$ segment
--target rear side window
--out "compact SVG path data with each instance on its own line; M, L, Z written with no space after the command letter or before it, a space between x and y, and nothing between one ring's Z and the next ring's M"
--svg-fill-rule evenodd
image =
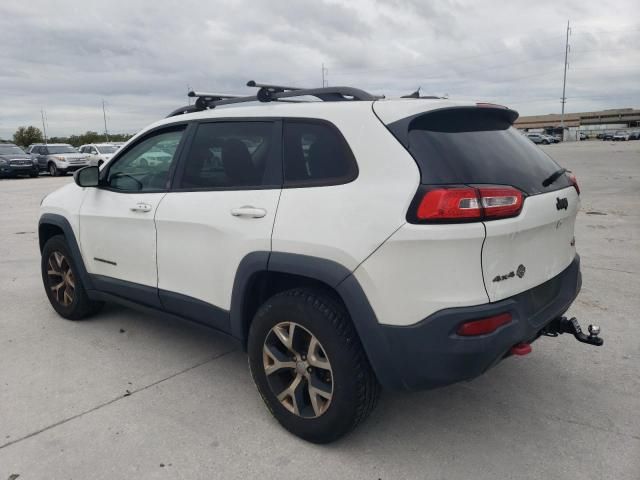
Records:
M335 185L349 182L357 178L358 170L354 156L345 140L336 127L328 123L318 121L296 120L287 120L284 124L283 140L284 158L284 187Z
M570 186L570 180L564 175L548 186L543 186L542 182L560 168L558 164L511 125L511 120L505 112L497 109L471 107L439 110L413 119L409 125L408 148L419 165L423 184L486 184L511 185L530 195L551 191Z
M281 171L278 147L275 143L275 122L251 122L237 121L239 122L220 122L200 124L184 164L184 168L178 184L179 189L244 189L274 187L281 187Z

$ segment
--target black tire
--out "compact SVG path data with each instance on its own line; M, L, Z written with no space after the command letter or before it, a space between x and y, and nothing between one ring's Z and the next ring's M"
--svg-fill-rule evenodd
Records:
M549 143L549 141L545 140L544 140L541 142L545 145L548 145Z
M39 175L39 173L31 173L28 175L32 178L37 178Z
M98 312L103 307L103 302L96 302L89 299L78 272L77 266L63 235L56 235L48 240L44 246L41 259L41 271L43 283L47 296L54 310L61 316L70 320L80 320L88 317ZM69 295L72 299L68 304L64 304L60 297L58 290L54 293L52 288L57 281L65 281L64 293L68 287L65 282L72 280L74 286ZM61 270L68 269L71 273L67 276L57 274L51 275L52 265L54 270L59 266ZM63 259L60 265L56 265L52 255L61 254ZM50 264L50 259L55 264Z
M59 170L55 164L56 163L50 162L48 166L48 171L52 177L58 176L59 172Z
M368 416L374 408L379 397L380 387L372 370L357 334L343 306L329 295L317 290L301 288L279 293L268 300L258 309L250 328L248 344L249 364L254 381L268 409L284 428L303 439L315 443L328 443L336 440L352 430ZM330 372L332 396L323 413L311 418L295 414L283 405L270 385L263 361L263 349L272 329L283 322L295 324L312 337L316 337L331 368ZM296 375L297 369L289 368L291 375Z

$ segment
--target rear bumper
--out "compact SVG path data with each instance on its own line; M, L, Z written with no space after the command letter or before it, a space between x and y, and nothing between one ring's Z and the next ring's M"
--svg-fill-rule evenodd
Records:
M540 330L552 320L562 315L569 307L579 293L581 286L580 259L577 254L575 259L563 272L541 285L512 297L490 304L441 310L414 325L406 327L379 325L379 336L385 345L384 351L367 349L376 373L385 387L413 390L433 388L476 377L483 373L509 354L511 347L521 342L531 342L538 338ZM455 334L457 327L463 322L499 314L505 312L511 313L513 321L490 334L474 337L462 337ZM382 353L388 358L379 358Z

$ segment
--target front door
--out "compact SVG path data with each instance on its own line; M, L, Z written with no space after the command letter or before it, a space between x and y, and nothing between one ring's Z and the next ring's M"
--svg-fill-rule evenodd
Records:
M158 205L166 194L185 129L184 124L153 132L141 138L118 157L101 176L101 187L88 189L80 210L80 243L88 272L92 274L96 288L152 306L159 306L157 291L156 234L154 219ZM143 160L146 154L157 151L163 152L163 161L151 164Z

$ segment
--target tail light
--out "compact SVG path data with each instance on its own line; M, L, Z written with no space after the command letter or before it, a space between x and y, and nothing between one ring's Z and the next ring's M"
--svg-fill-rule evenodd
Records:
M576 178L574 174L570 173L567 173L567 175L571 184L576 190L579 196L580 192L580 189Z
M447 223L477 221L505 218L516 216L520 213L523 203L523 195L521 191L513 187L507 186L484 186L480 187L458 186L436 186L434 187L421 187L415 197L407 216L407 220L412 223Z
M497 315L477 320L469 321L464 323L459 326L456 333L461 336L473 336L489 334L495 331L502 326L512 322L512 317L510 313L503 313Z

